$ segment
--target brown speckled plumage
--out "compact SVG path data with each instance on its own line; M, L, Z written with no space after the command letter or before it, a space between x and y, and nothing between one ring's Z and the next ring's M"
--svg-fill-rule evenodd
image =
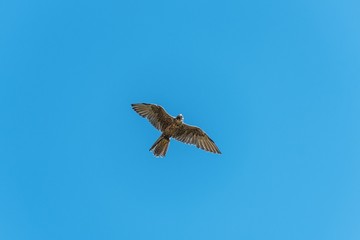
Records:
M194 145L199 148L213 153L222 154L218 148L215 143L204 131L197 127L188 125L183 122L183 118L181 114L174 118L167 113L161 106L153 104L141 103L137 104L131 104L132 108L141 116L148 119L153 126L162 132L162 134L153 145L150 149L150 151L153 151L154 155L158 157L165 157L171 137L177 140L185 143Z

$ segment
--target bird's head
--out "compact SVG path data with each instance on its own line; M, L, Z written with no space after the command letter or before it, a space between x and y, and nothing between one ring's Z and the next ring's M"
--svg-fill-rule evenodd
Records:
M180 114L175 118L178 120L182 122L184 119L182 114Z

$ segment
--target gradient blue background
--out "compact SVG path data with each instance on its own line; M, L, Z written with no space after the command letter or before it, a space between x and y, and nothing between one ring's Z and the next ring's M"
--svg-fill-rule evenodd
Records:
M36 240L77 239L269 239L284 240L295 239L360 240L360 5L358 1L252 1L45 1L8 0L0 3L0 240L32 239ZM214 155L172 140L166 159L155 159L148 150L160 133L130 109L130 103L147 102L161 104L172 115L183 114L187 123L200 126L215 140L223 154Z

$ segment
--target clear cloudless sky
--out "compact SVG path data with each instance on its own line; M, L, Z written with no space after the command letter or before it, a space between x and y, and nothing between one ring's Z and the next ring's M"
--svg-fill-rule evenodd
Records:
M316 240L359 240L360 234L360 3L354 0L334 1L288 1L284 0L224 1L187 0L175 1L111 1L76 0L52 1L5 0L0 2L0 240L142 239L173 240L187 239ZM215 155L172 140L166 158L155 158L148 150L160 133L131 109L130 103L144 102L160 104L172 115L183 114L187 123L202 127L218 145L223 154Z

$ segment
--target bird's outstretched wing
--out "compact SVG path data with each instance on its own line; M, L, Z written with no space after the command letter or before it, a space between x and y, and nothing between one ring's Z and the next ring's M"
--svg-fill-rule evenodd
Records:
M221 154L220 150L218 148L212 139L203 131L199 128L194 126L191 126L186 124L182 124L174 133L172 136L175 139L188 144L192 144L197 146L197 147L210 152Z
M141 103L137 104L131 104L132 108L141 116L148 119L151 124L156 128L161 131L164 131L168 126L172 124L173 120L173 117L166 112L161 106L153 104Z

